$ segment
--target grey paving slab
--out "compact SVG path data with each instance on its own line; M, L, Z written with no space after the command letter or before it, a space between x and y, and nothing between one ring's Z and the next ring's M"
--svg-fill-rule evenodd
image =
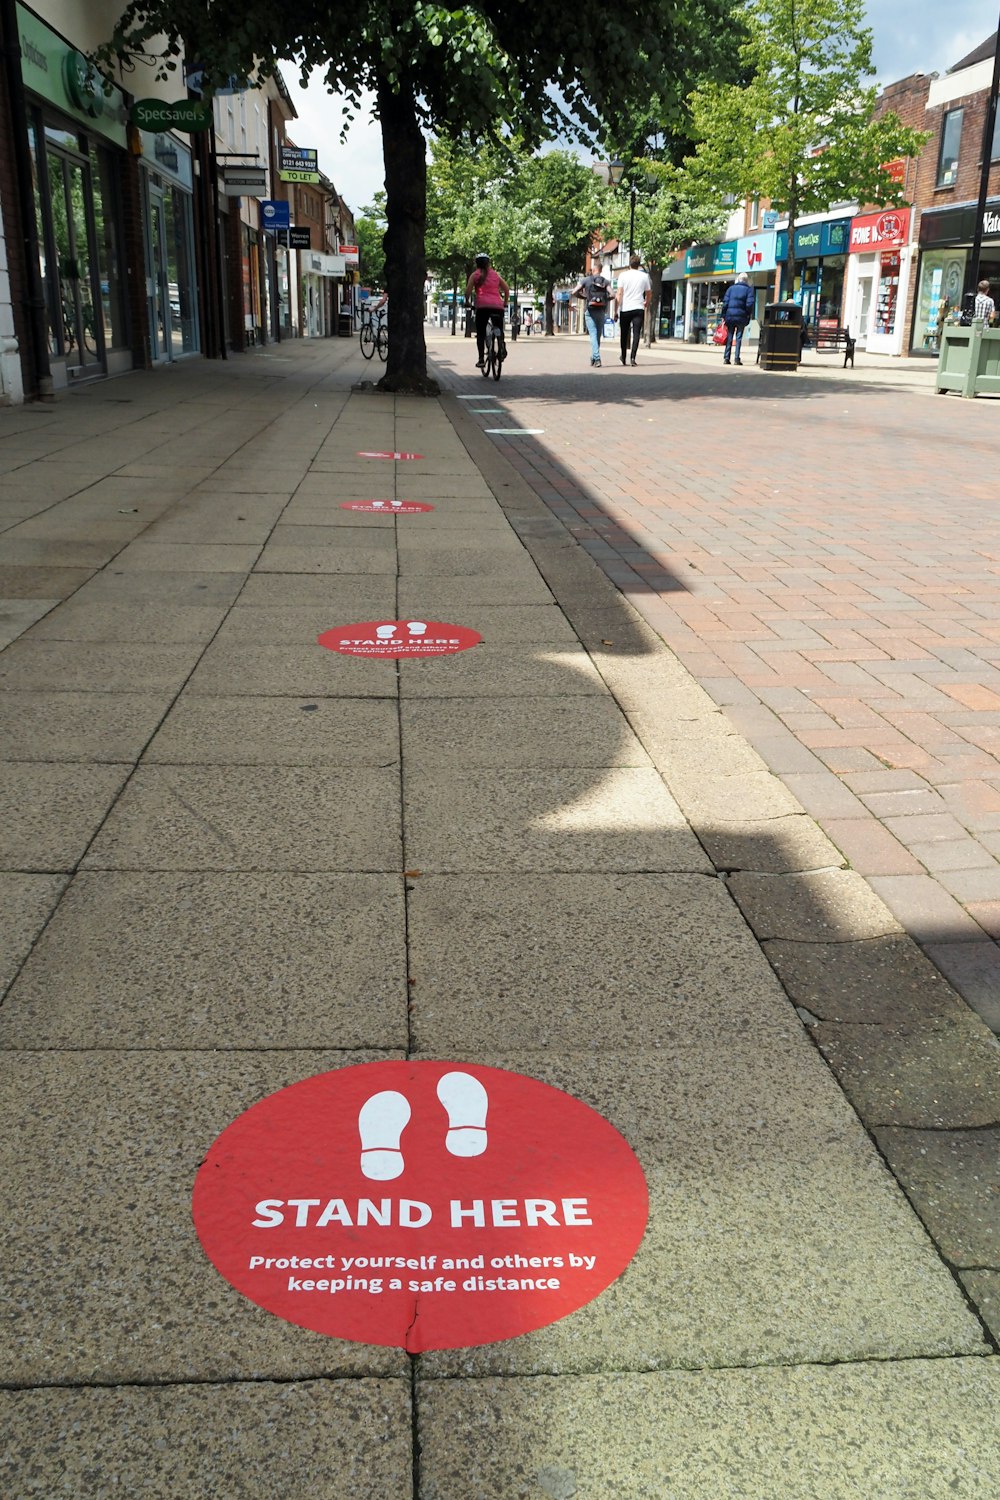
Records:
M165 713L172 696L169 691L159 693L21 692L0 697L0 757L14 761L135 761Z
M16 539L6 532L0 539L0 566L24 566L50 568L65 568L101 567L125 545L125 539L113 542Z
M17 642L0 657L0 687L10 691L47 691L96 690L109 693L178 692L204 648L195 643L165 644L152 643L54 642L31 637Z
M0 767L0 869L30 871L64 871L73 869L123 786L132 766L122 765L33 764L25 762L8 762Z
M331 1340L270 1315L231 1289L206 1258L194 1231L190 1207L194 1172L218 1132L258 1099L297 1080L354 1062L373 1060L370 1053L282 1050L278 1051L6 1053L0 1061L4 1083L0 1106L0 1160L9 1193L30 1210L4 1219L0 1234L9 1298L0 1326L0 1380L7 1384L142 1383L403 1374L406 1356L397 1351Z
M1000 1122L1000 1042L971 1011L902 1024L862 1027L825 1022L813 1028L812 1034L848 1096L868 1125L903 1125L921 1128L963 1128Z
M305 703L296 698L202 697L188 694L179 700L148 747L145 760L152 763L269 765L386 766L399 762L398 730L395 703L381 700L322 699Z
M218 639L210 645L188 685L188 694L229 696L235 694L286 696L291 694L324 697L397 697L397 678L390 663L357 660L325 649L307 636L304 641L292 643L257 643L248 639Z
M255 566L255 572L302 574L351 574L396 575L395 551L377 545L339 549L331 546L308 546L283 544L272 541L265 546ZM369 530L364 533L367 538L375 534Z
M947 1259L957 1267L1000 1269L1000 1125L993 1128L955 1131L884 1128L875 1131L876 1142Z
M763 943L764 951L792 999L821 1020L869 1025L910 1021L933 1015L958 1015L964 1007L945 979L909 937L897 934L851 942L810 942L775 940Z
M506 577L493 579L487 576L453 579L427 576L417 579L401 578L398 583L400 608L404 616L419 609L439 618L448 619L471 606L480 611L489 610L488 619L495 635L508 609L553 605L553 596L539 572L521 574L516 580ZM561 611L553 608L548 611L556 622L555 633L551 628L529 638L539 640L562 639L568 628L575 639L575 633L566 625Z
M803 814L789 814L778 818L714 826L710 824L699 825L699 834L711 858L720 870L761 872L777 874L805 871L842 865L844 859L812 819ZM640 737L649 749L649 744L640 730ZM664 770L669 777L669 765Z
M65 512L61 506L40 515L27 520L4 533L4 541L15 542L31 540L58 543L109 544L114 551L124 550L147 525L149 520L138 516L79 515Z
M746 770L731 774L715 775L710 765L698 768L696 756L667 759L654 739L651 744L669 785L684 805L687 816L698 826L713 825L722 827L754 821L776 821L802 812L801 806L777 777L767 770Z
M25 1048L406 1047L407 995L402 881L398 876L242 872L238 874L86 872L73 881L0 1012L0 1045Z
M795 941L847 941L884 936L901 931L899 925L862 877L849 870L830 870L781 875L738 873L730 877L730 887L760 941L777 938Z
M399 526L397 534L397 544L401 558L418 557L431 553L443 561L450 561L453 556L461 557L468 552L492 554L499 560L513 556L531 559L521 540L498 511L493 512L504 524L485 533L476 516L469 514L464 524L435 529L430 526ZM448 571L443 568L436 571Z
M140 767L86 856L83 866L96 869L366 871L399 871L402 860L398 771L361 765L351 769L294 767L242 767L237 775L230 767Z
M963 1359L945 1362L915 1361L904 1365L860 1364L792 1369L611 1375L587 1378L421 1382L418 1408L421 1451L421 1500L495 1500L498 1496L529 1500L749 1500L884 1500L991 1500L1000 1488L1000 1443L994 1418L1000 1372L997 1360Z
M647 1049L514 1052L477 1059L542 1078L584 1100L613 1123L638 1154L650 1191L650 1218L644 1240L626 1271L599 1298L556 1323L504 1343L422 1355L421 1371L429 1376L649 1370L953 1356L987 1352L980 1325L912 1210L797 1021L784 1034L740 1035L727 1028Z
M140 604L78 601L73 597L32 628L32 637L51 640L81 640L130 642L138 639L164 643L207 642L216 631L226 610L220 605L175 605L165 601Z
M217 572L247 573L251 570L262 549L256 544L235 545L198 542L185 544L162 541L137 541L119 553L115 560L116 567L126 571Z
M198 547L224 548L223 557L238 555L232 549L253 545L256 554L266 541L273 527L275 515L252 518L228 513L220 515L194 512L177 515L172 513L152 525L142 536L144 545L171 546L178 548L178 569L186 566L183 549Z
M650 761L611 697L550 696L541 698L521 697L496 701L490 698L449 700L446 704L411 699L401 709L403 755L406 767L495 767L646 766Z
M330 620L347 622L369 618L395 617L395 580L386 576L356 575L266 574L257 572L247 578L236 602L238 613L247 609L270 611L274 619L288 618L291 632L285 639L307 638L312 620L322 620L313 637L328 626ZM226 625L226 631L254 630L253 622L230 619ZM268 627L267 618L257 622L257 629ZM292 614L294 610L311 612L308 619L304 613Z
M961 1272L960 1278L994 1340L1000 1345L1000 1269L996 1270L976 1270Z
M26 631L58 605L60 601L56 598L24 598L20 597L11 599L0 596L0 650L18 640Z
M721 1027L759 1030L790 1025L790 1005L724 886L712 877L688 875L522 875L514 884L505 876L426 876L413 880L408 900L413 1046L436 1055L513 1045L527 1049L648 1046L706 1031L713 1038Z
M243 580L238 573L210 573L198 571L179 572L170 570L145 571L139 570L124 571L113 561L108 567L93 575L74 595L74 603L90 605L100 603L119 606L126 605L134 607L156 603L163 605L203 608L214 606L229 606L238 594Z
M546 645L521 646L514 652L506 642L484 642L472 650L426 661L402 661L398 664L400 691L403 698L492 697L496 699L545 695L555 697L580 696L607 696L607 689L584 650L561 641Z
M665 871L710 872L709 862L658 774L646 767L619 767L598 772L581 770L406 770L404 802L407 865L442 872L481 871Z
M314 548L335 548L339 550L395 553L395 531L390 521L374 527L354 524L348 526L293 524L283 521L273 529L273 547Z
M33 567L29 566L5 565L0 567L0 600L8 601L20 599L34 600L63 599L79 588L92 574L92 568Z
M537 571L528 554L522 549L517 549L512 546L496 550L489 547L471 546L449 549L446 557L438 547L400 550L399 571L401 577L434 576L476 577L481 576L510 577L516 580L533 577Z
M0 1395L0 1417L7 1435L6 1455L0 1458L0 1481L7 1496L108 1495L115 1493L146 1497L200 1496L202 1500L253 1500L275 1490L327 1500L368 1494L390 1500L412 1500L410 1388L407 1380L354 1379L280 1383L257 1381L236 1384L6 1392Z
M13 979L56 905L66 882L65 877L45 874L0 872L0 903L5 917L0 924L0 992L4 991Z

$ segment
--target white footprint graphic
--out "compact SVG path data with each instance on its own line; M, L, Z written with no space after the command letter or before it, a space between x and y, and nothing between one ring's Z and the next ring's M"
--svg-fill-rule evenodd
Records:
M395 635L396 629L396 625L380 625L376 627L376 635L378 639L390 639Z
M411 1109L408 1101L401 1093L389 1090L371 1096L362 1107L359 1113L358 1125L361 1142L361 1171L370 1180L385 1181L398 1177L404 1171L404 1158L399 1147L401 1134L410 1119Z
M481 1083L471 1075L455 1071L442 1076L437 1085L437 1095L448 1115L449 1127L446 1138L446 1148L451 1155L458 1157L473 1157L485 1153L488 1140L486 1126L488 1103L487 1092Z
M411 636L424 636L428 625L424 622L414 620L406 623Z

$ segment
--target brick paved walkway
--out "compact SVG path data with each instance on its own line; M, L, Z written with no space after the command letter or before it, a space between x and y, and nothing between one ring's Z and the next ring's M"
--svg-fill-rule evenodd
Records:
M1000 514L1000 411L992 401L966 402L933 394L933 368L915 361L860 363L854 372L818 362L787 378L746 367L724 369L713 351L661 346L640 356L640 369L622 369L613 343L599 372L590 369L584 340L563 338L517 343L499 386L478 381L466 342L438 339L430 345L446 387L504 410L475 416L483 425L543 428L540 436L494 438L521 474L656 630L970 1003L1000 1030Z

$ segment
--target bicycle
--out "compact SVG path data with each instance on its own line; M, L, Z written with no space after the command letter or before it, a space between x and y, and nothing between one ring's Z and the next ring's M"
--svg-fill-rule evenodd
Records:
M491 373L495 381L500 379L502 365L507 353L502 324L491 320L485 330L482 374L486 379Z
M371 359L377 350L380 359L384 362L387 360L388 345L388 333L381 310L376 320L371 309L364 307L361 314L362 325L360 332L361 352L366 359Z

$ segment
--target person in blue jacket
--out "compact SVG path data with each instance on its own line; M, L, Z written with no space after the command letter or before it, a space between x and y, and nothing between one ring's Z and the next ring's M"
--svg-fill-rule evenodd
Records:
M735 365L741 365L741 345L744 332L754 314L755 302L755 289L749 285L749 276L742 272L724 294L721 313L726 326L726 339L724 351L724 364L730 364L733 343L735 337Z

